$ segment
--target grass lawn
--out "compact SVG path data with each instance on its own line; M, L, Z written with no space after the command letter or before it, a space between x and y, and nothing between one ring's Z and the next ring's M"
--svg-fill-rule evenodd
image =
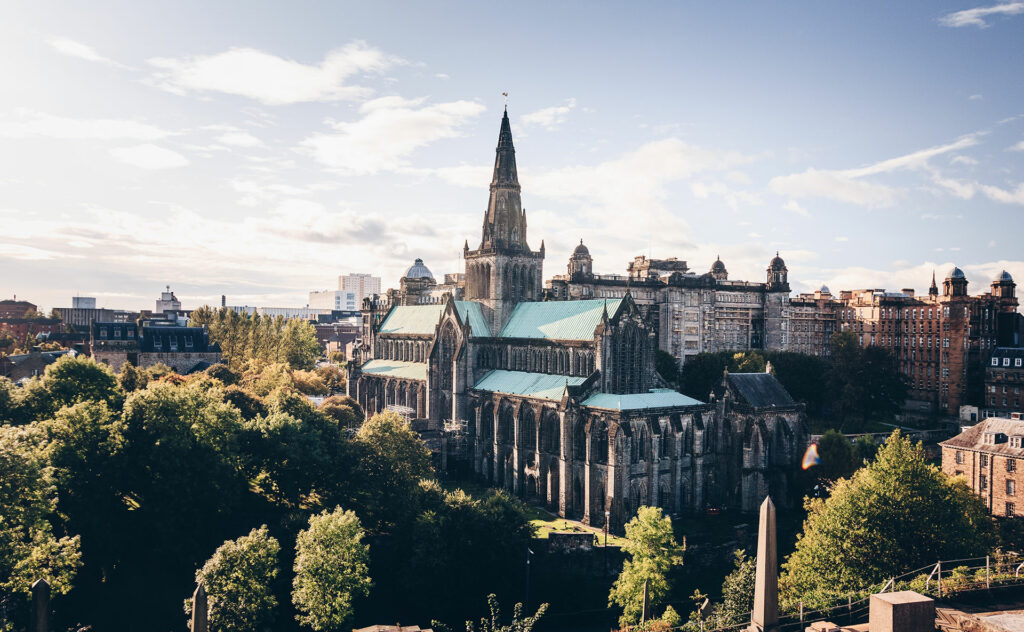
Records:
M597 543L602 546L604 542L604 532L602 528L590 527L579 522L565 519L533 506L527 505L527 512L531 523L536 529L536 538L547 538L551 532L591 532L598 536ZM626 543L626 539L610 533L607 540L609 545L620 546Z

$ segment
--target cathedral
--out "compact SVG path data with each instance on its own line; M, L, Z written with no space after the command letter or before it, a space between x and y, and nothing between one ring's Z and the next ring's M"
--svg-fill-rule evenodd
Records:
M796 500L789 491L807 441L803 412L770 373L726 375L704 403L665 386L654 369L658 338L654 327L628 290L620 296L549 300L543 282L544 243L536 251L529 245L508 111L501 120L488 204L478 248L464 247L465 273L451 292L440 293L429 271L419 259L401 281L402 290L364 301L362 336L349 366L348 392L371 414L383 410L397 411L426 429L460 439L457 452L442 448L446 462L456 459L475 476L562 516L619 531L641 505L661 506L669 516L698 512L715 505L754 511L767 493L784 504Z

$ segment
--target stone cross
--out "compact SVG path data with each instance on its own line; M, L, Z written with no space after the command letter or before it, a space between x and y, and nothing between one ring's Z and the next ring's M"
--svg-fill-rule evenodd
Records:
M754 608L751 617L750 632L774 632L778 630L778 590L776 524L776 512L770 497L766 497L760 508L755 584Z
M207 594L201 582L194 591L192 605L191 632L208 632L208 611Z
M32 605L32 619L34 623L33 632L49 632L49 615L50 583L45 579L40 579L31 585Z

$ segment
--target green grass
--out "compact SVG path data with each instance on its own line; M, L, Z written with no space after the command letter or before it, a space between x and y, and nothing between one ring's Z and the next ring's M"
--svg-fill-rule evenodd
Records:
M551 532L590 532L597 535L597 543L602 546L604 542L604 532L602 528L591 527L578 522L558 517L536 507L527 505L527 513L533 526L536 530L536 537L544 539L548 538ZM628 540L610 533L607 540L608 544L614 546L623 546Z

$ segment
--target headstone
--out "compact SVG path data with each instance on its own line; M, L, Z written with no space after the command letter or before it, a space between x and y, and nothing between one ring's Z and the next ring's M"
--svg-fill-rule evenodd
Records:
M750 632L773 632L778 630L778 596L776 518L775 508L770 497L766 497L760 508L755 584L754 607L749 628Z
M935 601L912 590L871 595L869 605L869 625L871 632L931 632L935 630Z
M32 603L32 619L34 624L33 628L34 632L49 632L49 615L50 583L45 579L40 579L31 585Z
M208 605L207 594L202 584L198 584L196 589L193 594L191 628L191 632L208 632Z

